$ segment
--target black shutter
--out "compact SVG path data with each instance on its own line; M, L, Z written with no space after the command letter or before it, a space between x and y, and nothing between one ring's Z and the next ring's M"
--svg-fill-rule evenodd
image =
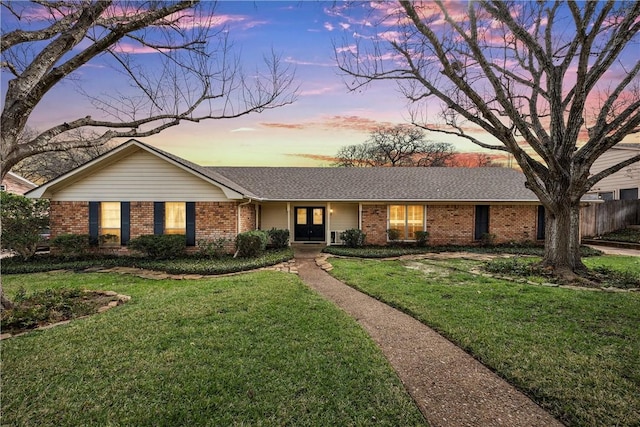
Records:
M121 245L126 246L130 239L130 202L120 202L121 212Z
M100 202L89 202L89 241L90 245L94 246L98 245L99 225L99 214Z
M195 211L195 202L186 202L186 246L195 246L196 242L195 235L195 224L196 218Z
M476 205L475 214L475 228L474 239L480 241L483 235L489 233L489 205Z
M545 208L543 205L539 205L537 211L537 240L544 240L545 238L545 229L546 225L545 218Z
M164 234L165 216L165 206L164 202L154 202L154 234L159 235Z

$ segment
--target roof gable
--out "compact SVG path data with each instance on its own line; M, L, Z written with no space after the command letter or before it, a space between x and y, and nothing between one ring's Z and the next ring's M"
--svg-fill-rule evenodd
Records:
M197 178L222 190L228 199L242 199L247 191L226 178L211 171L206 171L201 167L178 157L135 140L129 140L123 144L67 173L27 193L27 197L51 197L52 195L91 177L100 171L110 167L137 153L143 152L172 165ZM162 186L161 182L156 182L155 186Z

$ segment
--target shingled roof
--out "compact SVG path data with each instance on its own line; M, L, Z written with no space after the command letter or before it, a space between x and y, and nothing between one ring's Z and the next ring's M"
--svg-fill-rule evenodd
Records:
M503 168L447 168L443 167L419 168L406 167L388 168L351 168L323 167L319 168L299 167L206 167L208 172L223 176L263 200L282 201L292 200L335 201L477 201L481 202L500 201L519 201L534 202L539 201L534 193L524 187L525 178L523 174L515 170Z

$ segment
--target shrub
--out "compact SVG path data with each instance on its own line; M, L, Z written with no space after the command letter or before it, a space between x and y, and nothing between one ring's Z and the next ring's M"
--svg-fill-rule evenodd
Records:
M274 248L279 249L288 247L290 232L286 229L280 229L273 228L267 231L269 237L270 243Z
M155 259L171 259L183 254L186 247L186 236L177 234L170 234L166 235L142 235L129 241L129 248L142 253L146 256Z
M416 231L414 234L416 242L416 246L420 247L424 247L428 246L429 232L427 231Z
M199 253L204 256L210 258L221 258L227 253L226 246L232 242L230 238L220 237L219 238L207 239L202 239L197 242L198 243Z
M48 227L49 223L48 213L49 207L49 202L45 199L31 199L3 191L0 191L0 218L2 225L2 235L1 244L2 248L14 251L20 255L24 260L31 258L35 253L39 243L43 241L41 234L42 230Z
M397 244L400 239L401 235L401 234L400 230L396 229L387 229L386 232L389 241L393 244Z
M480 238L480 245L485 246L492 246L495 242L496 236L495 234L487 233L483 233Z
M90 247L90 236L86 234L62 234L53 238L51 241L52 246L58 251L60 255L66 258L71 258L78 257L86 253Z
M359 247L364 246L366 238L366 234L359 229L348 229L341 233L340 236L341 239L347 247Z
M260 255L265 251L268 240L268 236L267 232L259 230L255 230L238 234L236 238L236 250L237 248L236 256L245 257L255 257Z

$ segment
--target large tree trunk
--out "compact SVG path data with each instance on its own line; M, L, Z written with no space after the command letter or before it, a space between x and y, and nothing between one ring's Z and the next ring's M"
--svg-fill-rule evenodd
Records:
M542 263L543 267L552 268L555 274L568 278L573 278L578 274L583 273L587 270L581 260L580 247L580 206L579 201L568 201L556 203L550 207L546 207L545 230L545 251Z

